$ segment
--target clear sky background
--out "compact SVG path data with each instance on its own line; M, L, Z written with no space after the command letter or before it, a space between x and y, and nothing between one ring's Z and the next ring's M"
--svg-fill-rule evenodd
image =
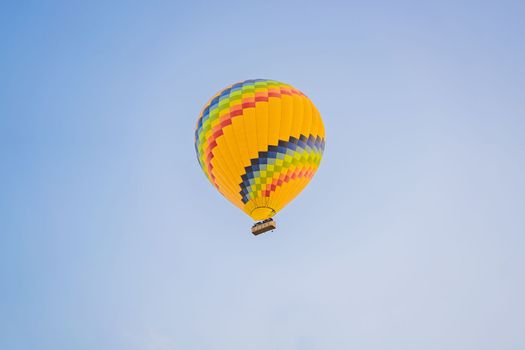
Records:
M131 350L254 349L525 350L525 7L523 1L135 1L4 1L0 10L0 349L13 350ZM307 189L277 216L278 230L258 237L250 235L251 219L218 195L201 172L193 148L194 126L202 105L216 92L231 83L249 78L271 78L292 84L310 96L323 116L327 132L326 151L319 170Z

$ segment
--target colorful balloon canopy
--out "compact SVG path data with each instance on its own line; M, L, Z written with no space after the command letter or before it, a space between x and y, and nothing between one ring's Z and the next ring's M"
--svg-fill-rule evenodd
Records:
M198 160L202 169L209 180L227 199L255 220L263 220L276 214L303 190L315 173L320 163L325 144L325 130L320 114L312 102L302 92L290 85L273 80L255 79L236 83L220 91L205 105L197 122L195 134L195 146Z

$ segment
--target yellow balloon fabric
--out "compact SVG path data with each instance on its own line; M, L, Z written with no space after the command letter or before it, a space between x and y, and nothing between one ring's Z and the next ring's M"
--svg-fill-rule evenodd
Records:
M204 107L198 119L195 134L195 146L199 163L210 182L231 202L257 221L272 217L284 207L302 191L316 172L320 163L325 144L325 130L320 114L312 102L300 91L290 85L273 80L257 79L243 81L230 86L217 93Z

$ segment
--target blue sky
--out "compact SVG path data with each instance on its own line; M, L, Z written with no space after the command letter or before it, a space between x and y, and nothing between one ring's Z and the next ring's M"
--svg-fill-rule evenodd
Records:
M111 2L29 1L4 3L0 12L0 117L2 170L0 176L0 349L124 349L128 350L207 349L491 349L525 349L525 281L523 270L525 263L525 65L525 6L520 1L417 1ZM319 170L307 190L277 216L278 231L254 238L250 233L251 220L216 193L199 168L193 149L194 126L200 109L210 96L228 84L251 78L270 78L293 84L311 97L323 116L327 132L326 151Z

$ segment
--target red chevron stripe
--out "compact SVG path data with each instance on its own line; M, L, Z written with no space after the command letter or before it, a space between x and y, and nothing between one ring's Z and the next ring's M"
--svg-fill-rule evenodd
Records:
M289 172L281 174L278 179L274 179L271 183L267 184L265 188L261 190L261 194L265 197L269 197L276 189L284 184L296 179L305 178L312 178L315 171L312 167L304 167L299 169L295 169L290 175Z

